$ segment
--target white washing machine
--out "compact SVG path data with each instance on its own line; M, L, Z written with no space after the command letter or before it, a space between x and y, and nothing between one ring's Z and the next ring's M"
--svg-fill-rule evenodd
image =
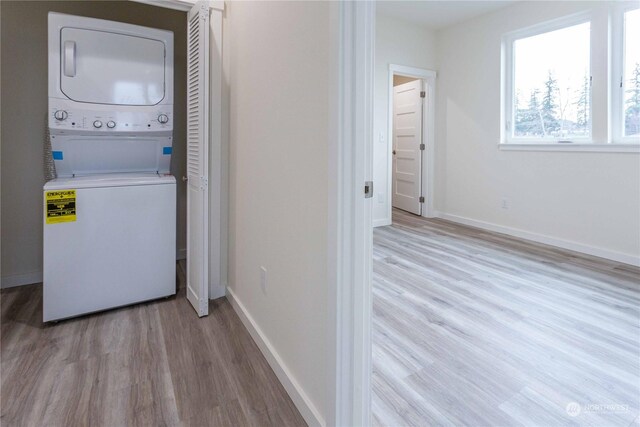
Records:
M44 231L44 260L43 317L45 321L60 319L172 295L176 292L175 267L176 182L173 176L167 175L130 173L54 179L44 186L46 209ZM65 213L68 217L73 211L73 221L65 221ZM60 192L74 192L65 195Z
M173 142L173 36L171 32L121 23L54 13L49 13L49 123L53 159L58 178L45 183L43 196L44 248L43 321L56 320L163 297L175 294L176 182L170 171Z

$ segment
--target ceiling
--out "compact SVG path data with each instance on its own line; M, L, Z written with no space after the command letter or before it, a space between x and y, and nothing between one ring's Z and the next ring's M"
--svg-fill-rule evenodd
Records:
M433 30L437 30L469 19L513 4L515 0L473 1L439 1L424 0L420 1L377 1L377 9L379 13L418 24Z

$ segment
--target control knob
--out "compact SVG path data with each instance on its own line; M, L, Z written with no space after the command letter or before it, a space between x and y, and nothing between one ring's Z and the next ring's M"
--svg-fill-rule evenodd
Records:
M65 120L68 116L68 113L64 110L56 110L54 113L54 118L59 121Z
M102 126L102 121L98 120L97 120L93 122L93 126L96 128L101 128Z
M117 124L113 121L108 121L107 123L107 127L110 128L114 128L116 125Z
M162 124L164 124L168 123L169 119L169 117L165 114L160 114L158 117L158 122Z

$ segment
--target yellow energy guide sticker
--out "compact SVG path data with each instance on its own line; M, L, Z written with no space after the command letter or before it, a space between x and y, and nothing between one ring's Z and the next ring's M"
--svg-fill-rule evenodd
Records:
M46 224L51 224L76 221L76 190L58 190L54 191L47 191L45 197L45 206Z

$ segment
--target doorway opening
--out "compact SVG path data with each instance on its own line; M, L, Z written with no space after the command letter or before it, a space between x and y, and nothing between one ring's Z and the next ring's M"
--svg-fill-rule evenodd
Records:
M389 107L388 112L389 148L387 169L389 202L388 207L388 218L392 219L392 212L394 208L425 217L433 217L434 169L434 139L435 71L397 65L389 65Z
M426 147L423 141L423 112L426 93L423 80L398 74L393 75L392 124L392 173L391 177L392 189L391 195L392 207L421 216L424 200L421 183L423 170L422 157L421 151Z

